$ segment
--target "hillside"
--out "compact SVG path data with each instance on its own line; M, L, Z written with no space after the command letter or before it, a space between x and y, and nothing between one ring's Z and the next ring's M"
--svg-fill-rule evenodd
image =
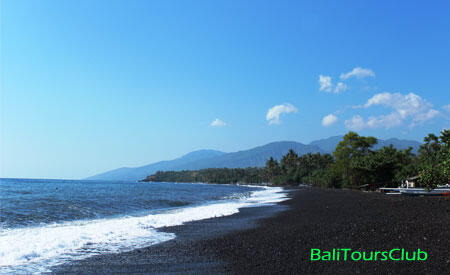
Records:
M271 156L278 160L291 149L301 155L308 153L332 153L343 136L335 136L325 139L314 141L307 145L298 142L288 141L275 142L250 149L236 152L226 153L214 150L201 150L192 152L174 160L162 161L139 167L133 168L120 168L86 178L90 180L127 180L134 181L141 180L148 176L158 171L167 171L196 170L208 168L234 168L257 167L262 167ZM416 153L420 145L417 141L393 139L380 140L375 149L392 144L396 149L405 149L410 146L413 147L413 153Z
M191 163L204 159L213 158L225 154L225 153L220 151L214 150L199 150L187 154L179 158L172 160L166 161L162 161L139 167L133 168L124 167L98 174L87 178L89 180L127 180L134 181L145 178L148 175L160 170L179 170L178 167L183 167Z
M412 153L417 154L419 148L422 143L412 140L401 140L396 138L392 138L386 140L378 139L378 143L372 149L377 150L385 146L393 145L393 147L399 150L403 150L411 147L413 148ZM311 142L310 145L314 145L320 148L325 152L331 154L335 149L339 142L342 140L343 136L335 136L315 141Z
M196 151L188 154L180 158L170 161L163 161L136 168L121 168L110 171L87 178L90 180L129 180L133 181L143 179L147 176L159 171L166 171L171 170L175 171L186 170L195 170L207 168L222 168L227 167L231 168L250 167L259 167L264 166L266 161L272 156L278 160L291 149L295 151L300 155L310 152L312 153L323 152L319 147L311 145L306 145L296 142L283 141L270 143L266 145L257 147L247 150L230 153L225 153L218 151L208 150ZM193 153L196 157L192 158Z

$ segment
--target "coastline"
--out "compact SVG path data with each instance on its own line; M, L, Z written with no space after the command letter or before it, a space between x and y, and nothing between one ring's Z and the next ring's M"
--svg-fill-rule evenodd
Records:
M392 197L383 194L344 190L309 188L300 188L290 192L291 199L272 206L242 208L239 213L229 216L191 222L184 225L165 228L160 231L176 233L177 237L173 240L145 248L118 254L101 255L55 267L53 271L58 274L77 273L188 273L229 273L234 274L261 273L265 274L278 273L304 273L308 274L327 273L417 273L445 273L450 266L449 247L450 202L446 198ZM362 261L355 262L349 261L311 262L309 258L311 247L330 251L334 248L350 248L363 251L384 250L395 248L403 248L410 251L420 249L428 252L429 258L424 262Z
M193 221L181 225L159 228L159 232L176 233L176 238L165 242L127 252L116 254L105 254L67 263L51 268L51 274L109 274L113 273L138 274L155 274L176 273L188 274L209 273L213 272L217 274L232 272L226 262L197 246L202 241L217 238L235 232L256 228L260 220L275 216L279 213L288 209L286 205L279 203L240 208L238 213L226 216Z

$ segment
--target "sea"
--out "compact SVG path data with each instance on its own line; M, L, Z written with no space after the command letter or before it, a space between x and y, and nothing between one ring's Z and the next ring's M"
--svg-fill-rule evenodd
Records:
M159 231L162 227L181 225L187 222L230 215L238 213L240 208L273 204L287 199L287 194L279 187L261 187L241 185L227 185L195 183L165 183L110 181L27 179L0 179L0 274L25 274L50 272L54 266L86 258L95 255L110 253L119 253L150 246L176 238L176 234Z

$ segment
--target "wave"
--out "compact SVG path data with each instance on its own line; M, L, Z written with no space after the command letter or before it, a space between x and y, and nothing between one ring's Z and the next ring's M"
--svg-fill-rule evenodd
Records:
M174 233L161 232L156 229L163 227L181 225L186 222L224 216L231 215L239 212L239 208L255 206L280 202L287 199L286 193L282 193L283 188L271 187L264 187L263 190L253 191L250 196L231 200L227 200L195 206L189 206L173 210L136 217L127 216L118 218L100 219L85 221L76 221L33 227L10 229L5 229L0 232L0 273L32 273L49 272L51 267L72 260L80 260L95 255L107 253L118 253L149 246L176 238Z

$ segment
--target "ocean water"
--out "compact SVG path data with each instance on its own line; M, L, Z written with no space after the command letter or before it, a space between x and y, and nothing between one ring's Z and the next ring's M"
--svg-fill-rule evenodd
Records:
M170 240L176 237L173 233L159 232L158 228L168 226L181 225L186 222L229 215L239 212L239 208L274 203L285 200L287 195L280 188L190 183L155 183L71 180L0 179L0 273L38 273L51 271L52 266L104 253L120 253Z

